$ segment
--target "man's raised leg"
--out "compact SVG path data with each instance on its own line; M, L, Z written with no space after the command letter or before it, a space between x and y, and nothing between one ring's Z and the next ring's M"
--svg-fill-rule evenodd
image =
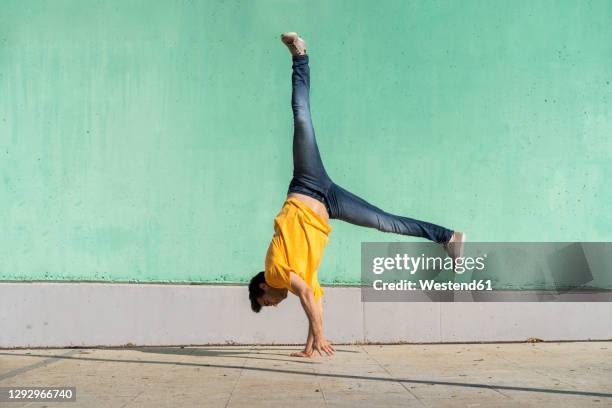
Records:
M286 44L292 54L292 106L294 122L293 152L294 176L312 187L319 187L323 184L329 184L329 178L324 168L316 141L315 133L310 112L310 77L309 56L306 52L304 41L295 33L286 33L281 36L281 40Z
M406 217L390 214L374 206L363 199L353 194L334 183L330 189L328 197L332 211L330 218L339 219L357 225L376 229L380 231L410 236L422 237L438 243L445 244L449 242L453 236L453 231L435 224Z

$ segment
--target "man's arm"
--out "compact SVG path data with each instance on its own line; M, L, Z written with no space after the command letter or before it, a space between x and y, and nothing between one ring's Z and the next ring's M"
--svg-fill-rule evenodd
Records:
M313 341L314 341L312 329L310 323L308 326L308 334L306 343L303 351L291 353L290 355L294 357L312 357L314 351L313 348ZM323 310L323 304L320 298L318 303L321 313L321 320L324 321Z
M309 335L312 334L312 348L321 355L322 351L331 356L335 350L331 344L325 338L323 332L323 313L322 302L316 302L314 298L314 292L304 281L301 277L294 273L290 273L290 282L291 286L300 299L303 308L308 318L310 330Z

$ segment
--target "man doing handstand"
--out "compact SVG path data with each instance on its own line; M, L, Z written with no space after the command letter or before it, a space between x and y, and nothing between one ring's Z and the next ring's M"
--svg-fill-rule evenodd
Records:
M274 221L274 234L266 255L265 270L252 277L249 286L249 295L252 311L259 312L263 306L276 306L287 297L288 291L298 296L309 321L308 336L304 350L292 356L309 357L315 352L333 355L335 349L326 339L323 332L323 310L321 297L325 293L318 282L317 271L332 228L328 223L328 219L338 219L353 224L392 233L425 238L443 245L452 259L462 256L465 234L447 229L438 225L388 213L372 205L336 184L330 179L324 167L318 150L311 118L309 94L310 83L309 56L306 52L306 43L294 32L281 34L281 40L289 49L292 55L292 106L294 122L293 149L294 173L288 189L286 201Z

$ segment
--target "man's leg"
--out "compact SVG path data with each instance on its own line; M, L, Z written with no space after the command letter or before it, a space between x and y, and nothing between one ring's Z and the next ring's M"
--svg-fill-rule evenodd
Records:
M309 92L310 87L309 55L292 56L293 63L292 84L292 106L294 121L293 154L294 172L294 178L310 187L323 192L332 183L324 168L317 145L311 117Z
M357 196L337 185L333 183L328 194L331 211L330 218L339 219L357 225L376 229L380 231L425 238L438 243L447 243L453 235L453 231L438 225L388 213L374 206Z

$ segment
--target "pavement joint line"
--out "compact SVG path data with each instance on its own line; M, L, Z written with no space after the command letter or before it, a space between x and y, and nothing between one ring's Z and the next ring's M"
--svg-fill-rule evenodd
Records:
M0 381L2 381L16 376L35 369L47 366L50 364L61 361L64 358L80 352L80 350L70 350L60 355L47 356L41 355L22 354L4 353L0 353L1 354L13 356L29 356L50 357L44 360L30 365L15 369L6 373L0 375Z
M386 367L385 367L375 358L370 355L363 345L362 344L361 348L369 357L370 358L377 363L379 367L383 369L390 377L390 379L394 377L393 376ZM413 392L401 381L397 381L404 389L418 401L421 406L426 407L426 404Z
M492 386L491 384L490 389L500 394L505 398L509 399L510 400L516 400L510 396L506 394L499 389L493 385ZM509 360L508 360L496 352L491 353L493 356L502 360L510 362L512 364L517 365Z
M323 399L324 405L326 407L330 406L329 405L322 386L321 383L319 374L320 374L318 367L320 366L318 366L313 364L312 366L312 370L313 374L315 377L320 392Z
M532 368L533 372L543 377L556 381L560 384L563 384L564 386L573 387L572 383L567 381L555 378L543 372L536 368ZM521 365L516 362L515 360L511 360L503 356L501 352L495 352L492 354L516 367L521 368ZM496 390L504 395L500 390ZM541 349L537 351L543 351Z
M120 407L121 408L123 408L127 406L133 402L141 395L148 390L143 390L139 392L132 398Z
M313 372L315 375L315 376L319 390L323 399L323 401L326 408L328 405L327 399L324 392L323 387L322 387L318 371L316 367L317 366L313 366Z
M470 383L453 381L426 380L402 378L374 377L346 374L320 373L321 377L359 379L373 381L395 381L420 384L432 384L473 388L496 388L507 390L553 394L585 396L593 397L612 398L612 393L605 392L570 390L564 390L536 387L512 386ZM195 363L142 360L120 360L93 358L72 357L66 354L76 353L78 350L51 357L58 359L76 360L106 362L115 362L145 364L165 364L187 366L210 367L215 368L238 369L242 372L246 369L250 370L266 372L300 375L314 375L302 372L283 369L273 369L262 367L246 367L246 360L242 367L223 364ZM30 354L31 357L50 357L47 355L34 355ZM0 353L0 355L8 355L15 356L15 354L9 353Z
M238 386L240 380L244 371L245 365L246 367L248 357L252 354L253 349L254 348L250 347L249 352L246 357L243 357L243 363L237 378L233 386L231 391L225 404L225 408L228 408L230 404L235 391Z

